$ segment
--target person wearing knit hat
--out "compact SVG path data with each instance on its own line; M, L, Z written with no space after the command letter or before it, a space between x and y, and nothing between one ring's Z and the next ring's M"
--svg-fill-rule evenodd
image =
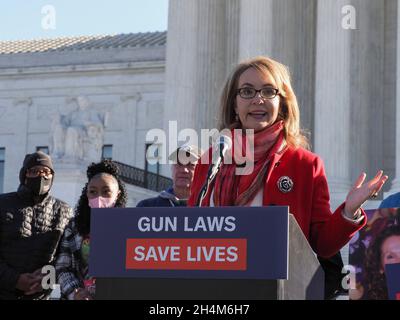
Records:
M19 176L20 184L26 186L31 192L33 196L42 196L46 194L50 191L53 182L54 170L53 165L50 156L40 151L30 154L26 154Z
M141 201L137 204L137 207L155 207L186 206L187 200L190 194L190 190L194 175L195 167L202 154L202 150L195 145L183 144L170 154L168 158L172 163L172 178L173 182L171 187L166 190L164 190L156 197L145 199Z
M45 153L40 151L26 155L19 173L19 179L20 185L17 191L0 195L0 300L23 299L48 299L51 290L42 288L42 279L48 272L43 272L43 267L54 264L59 242L64 230L73 214L72 208L64 202L50 195L50 191L53 184L55 172L51 158Z

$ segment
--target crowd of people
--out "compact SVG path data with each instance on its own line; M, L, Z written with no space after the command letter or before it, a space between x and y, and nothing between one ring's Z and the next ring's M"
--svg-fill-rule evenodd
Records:
M223 162L212 181L207 181L213 156L212 148L204 152L193 145L181 145L171 156L173 185L157 197L140 201L137 207L184 206L259 206L280 205L289 207L310 245L318 256L326 274L326 298L333 298L340 290L342 261L340 255L340 249L349 242L352 236L366 224L367 217L361 206L369 199L375 198L388 178L381 170L370 180L366 182L366 173L361 173L341 205L332 213L330 208L328 185L323 162L320 157L310 151L308 140L300 128L300 112L287 67L267 57L256 57L238 64L227 79L220 100L219 129L232 132L233 141L232 160L228 163ZM119 177L118 167L112 160L104 160L90 165L87 170L87 182L74 210L64 202L51 196L50 192L56 175L51 158L41 151L26 156L19 174L20 186L16 192L0 195L0 299L47 299L51 292L41 287L41 267L54 264L63 299L80 300L94 300L96 281L89 273L88 258L90 251L90 208L126 207L127 194L124 184ZM252 165L252 171L239 175L235 172L244 156ZM253 139L254 153L250 154L245 153L246 139ZM206 194L201 194L206 181L209 185ZM234 130L241 130L241 136L233 135ZM183 164L181 158L190 159ZM249 128L253 134L248 136Z

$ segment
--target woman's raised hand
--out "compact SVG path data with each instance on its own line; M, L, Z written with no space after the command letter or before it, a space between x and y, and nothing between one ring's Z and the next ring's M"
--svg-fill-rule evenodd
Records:
M366 173L361 173L353 187L349 192L346 198L345 209L345 214L349 217L354 217L361 206L369 199L374 199L377 195L388 178L388 175L383 175L383 171L379 170L374 178L364 183L366 177Z

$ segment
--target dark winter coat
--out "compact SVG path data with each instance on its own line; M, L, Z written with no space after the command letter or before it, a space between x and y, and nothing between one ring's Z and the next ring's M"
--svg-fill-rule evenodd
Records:
M71 218L73 213L71 208L65 203L55 198L48 194L42 197L39 202L35 202L30 192L26 187L21 185L17 192L0 195L0 299L11 299L26 298L22 292L15 289L19 275L23 273L30 273L46 265L53 264L58 244L65 228Z

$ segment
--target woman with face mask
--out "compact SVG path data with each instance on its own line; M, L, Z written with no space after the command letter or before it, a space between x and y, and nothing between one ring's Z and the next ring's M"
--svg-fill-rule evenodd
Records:
M87 170L88 181L83 190L75 210L75 217L66 229L60 247L60 252L56 262L57 279L60 286L62 297L71 300L90 300L94 298L95 288L95 281L88 272L88 263L90 248L90 208L99 208L125 207L127 200L127 193L124 184L118 177L119 171L117 165L110 160L104 160L99 163L90 165Z
M373 239L366 252L365 265L365 289L366 293L363 299L376 300L385 300L389 299L386 276L385 275L385 266L389 264L396 264L400 263L400 225L394 224L389 226L381 232Z

